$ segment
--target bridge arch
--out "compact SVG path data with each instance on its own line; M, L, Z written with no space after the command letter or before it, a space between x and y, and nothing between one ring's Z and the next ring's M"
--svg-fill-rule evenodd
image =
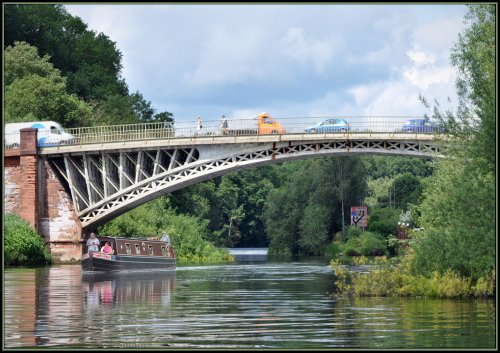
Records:
M180 143L168 145L162 144L155 146L128 146L118 149L97 150L88 146L85 151L59 154L48 154L47 158L63 179L83 228L96 227L136 207L163 195L191 185L236 171L280 162L324 156L348 156L372 154L432 158L440 155L436 142L430 135L424 139L413 139L407 135L403 138L394 136L375 136L359 138L340 136L318 136L315 140L307 139L285 139L281 136L269 136L270 141L264 142L232 139L222 137L214 144L214 138L191 140L184 144Z

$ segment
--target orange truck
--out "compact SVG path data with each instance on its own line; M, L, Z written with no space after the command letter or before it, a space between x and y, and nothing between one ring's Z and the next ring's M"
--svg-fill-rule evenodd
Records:
M257 126L253 128L237 128L237 126L233 126L236 128L226 130L224 134L231 135L253 135L260 134L258 135L277 134L282 134L286 133L286 131L281 123L275 120L267 113L261 113L254 118L252 118L257 120ZM253 122L251 124L255 126Z

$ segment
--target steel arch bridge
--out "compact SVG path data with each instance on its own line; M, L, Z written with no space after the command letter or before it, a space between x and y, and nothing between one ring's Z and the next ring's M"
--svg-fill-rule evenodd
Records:
M40 149L39 154L50 163L60 176L72 201L83 228L98 226L140 205L163 195L199 182L240 170L257 166L294 160L324 156L350 156L366 154L393 155L426 158L433 158L440 155L440 137L432 134L398 133L347 132L347 133L262 135L246 136L221 136L217 135L155 138L139 140L104 142L61 146Z

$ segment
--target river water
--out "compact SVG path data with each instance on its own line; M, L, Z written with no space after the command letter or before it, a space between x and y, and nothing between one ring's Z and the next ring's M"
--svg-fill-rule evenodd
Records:
M285 261L237 256L237 263L219 265L178 267L174 273L146 273L138 275L83 275L79 265L64 265L33 269L5 269L4 274L4 348L24 348L31 347L60 348L177 349L181 348L194 349L212 348L217 349L313 349L346 348L391 349L448 348L453 349L496 348L496 309L494 300L449 300L393 298L353 298L339 299L332 296L334 276L328 262L322 259L306 259L299 261Z

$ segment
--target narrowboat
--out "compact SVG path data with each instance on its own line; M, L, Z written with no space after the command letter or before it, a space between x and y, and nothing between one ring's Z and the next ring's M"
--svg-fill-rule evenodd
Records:
M171 270L175 270L176 266L176 259L174 250L170 243L152 238L129 238L107 237L98 237L100 243L99 250L108 242L109 242L112 249L111 253L107 254L99 252L93 252L85 253L82 258L81 265L83 271L118 271Z

